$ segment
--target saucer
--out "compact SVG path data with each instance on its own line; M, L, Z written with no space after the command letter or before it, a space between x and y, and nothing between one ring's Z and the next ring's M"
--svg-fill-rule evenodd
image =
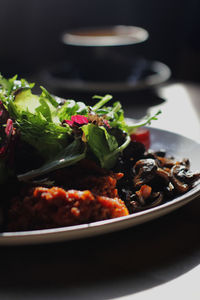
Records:
M80 68L69 61L60 62L41 71L39 75L42 82L53 90L84 92L110 92L108 93L117 92L130 91L146 89L154 87L166 81L170 78L171 72L168 66L161 62L157 61L151 61L144 59L139 59L137 60L129 61L127 70L125 65L118 63L107 65L98 67L98 66L95 67L91 64L86 64Z

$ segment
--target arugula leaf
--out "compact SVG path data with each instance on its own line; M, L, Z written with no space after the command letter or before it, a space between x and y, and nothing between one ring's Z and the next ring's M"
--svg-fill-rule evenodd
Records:
M102 126L97 126L93 124L90 123L81 127L83 131L89 147L92 152L98 159L100 163L103 168L109 168L113 165L113 161L108 162L105 158L106 156L114 151L118 148L118 144L116 138L112 135L109 134L106 129Z
M88 107L84 102L77 102L71 99L63 100L60 102L43 87L41 87L42 92L41 95L34 95L31 90L34 84L30 84L24 79L18 80L16 76L7 80L0 75L0 98L4 106L8 111L9 117L13 120L15 128L20 134L21 139L34 147L41 156L45 159L46 163L40 168L18 176L22 180L38 176L59 168L75 163L86 156L93 154L100 163L101 167L112 168L115 164L119 153L125 149L130 141L130 135L139 127L149 124L152 120L156 120L160 111L155 114L130 126L125 121L124 116L124 112L121 105L118 101L109 106L105 105L113 98L109 94L102 96L95 95L93 98L99 100L93 107ZM76 128L71 127L66 123L64 127L60 124L65 120L71 120L71 117L77 115L88 117L89 113L94 114L98 125L93 124L92 118L87 125L80 124L78 131L79 133L81 128L83 132L82 142L79 137L78 140L74 138ZM100 124L107 124L106 119L109 123L109 126L100 126ZM4 169L4 165L0 166L0 171Z
M39 154L46 159L48 159L52 157L64 147L68 144L70 135L72 131L68 125L64 127L60 125L59 119L56 115L57 108L51 104L48 98L44 98L44 92L39 96L32 94L31 89L26 89L19 92L16 96L14 100L10 100L8 104L8 109L10 116L14 119L17 126L20 132L21 137L24 141L28 143L38 150Z
M2 91L3 89L4 96L9 96L14 92L15 92L20 89L32 89L34 87L34 83L28 83L25 79L17 80L17 77L19 76L16 75L13 77L9 79L4 78L0 73L0 86L2 86Z
M73 100L67 99L64 104L58 109L57 114L58 117L61 122L64 120L70 120L72 115L87 115L88 113L88 106L87 106L82 102L77 102Z
M162 112L160 110L155 114L152 116L148 116L132 125L127 125L124 116L124 112L122 108L121 103L117 101L112 105L114 106L105 106L103 105L113 98L112 97L111 95L105 95L104 97L95 95L97 96L92 97L95 99L100 99L100 100L97 104L93 106L93 110L100 116L104 116L109 122L109 125L114 128L118 128L126 132L130 135L130 134L134 133L137 128L140 127L147 125L150 125L152 120L157 120L157 116Z
M57 153L63 149L69 143L71 130L69 126L63 127L46 121L40 113L36 114L26 113L26 118L18 119L16 122L20 131L21 137L24 141L28 143L37 149L39 154L46 160L53 157Z
M52 114L50 109L49 106L45 100L46 99L41 98L39 99L40 107L39 105L36 109L35 107L35 113L39 115L41 115L47 120L45 121L52 122Z
M21 114L24 112L28 111L34 114L37 107L38 107L41 105L39 100L40 100L39 96L35 95L33 95L30 89L26 89L21 91L17 94L12 102L13 102L17 109L19 114ZM14 117L16 117L15 115Z
M18 175L18 180L21 181L27 181L34 178L38 176L41 176L48 173L56 170L62 168L72 165L85 158L86 152L86 145L82 142L80 138L79 139L75 139L74 141L61 151L53 158L47 162L42 166L38 169L32 170L26 173Z
M55 108L58 107L59 104L56 100L44 87L40 86L41 90L42 88L42 93L40 97L43 98L45 98L49 100L49 101Z
M100 116L104 116L109 122L109 124L111 127L118 128L124 131L125 130L127 125L126 124L124 117L124 112L120 103L120 102L116 101L118 102L113 103L113 106L103 107L97 110L96 113Z
M118 128L124 131L126 127L125 128L126 124L124 117L124 112L121 106L120 102L115 102L113 105L113 107L109 107L108 110L108 112L106 116L106 119L110 120L109 121L110 126L114 128Z
M132 125L128 125L126 124L124 128L125 131L130 135L135 132L137 128L147 125L150 125L152 120L157 120L157 117L160 113L161 115L161 110L159 110L152 116L148 116L145 118L139 121Z
M111 152L104 156L104 167L109 169L115 166L117 159L120 153L124 151L123 150L127 147L131 140L130 136L128 135L126 135L124 142L116 149L112 152Z
M14 103L18 109L19 114L23 114L27 112L35 113L40 112L47 120L52 121L54 116L56 113L56 109L55 105L52 105L52 101L49 101L49 98L45 98L45 95L43 91L40 96L32 94L31 90L30 89L26 89L21 91L15 96Z
M93 99L100 99L100 101L93 106L92 109L94 112L95 112L102 107L109 101L112 99L112 96L108 94L104 96L101 96L95 95L94 94Z
M10 93L10 92L12 89L14 83L12 83L16 80L17 76L12 77L14 78L8 79L8 80L1 75L0 76L0 84L4 90L6 90L9 95Z

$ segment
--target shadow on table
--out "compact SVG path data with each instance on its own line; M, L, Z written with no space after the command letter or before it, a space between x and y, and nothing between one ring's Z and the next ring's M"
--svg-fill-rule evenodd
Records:
M1 267L0 296L9 299L24 299L37 297L43 299L92 299L110 299L135 293L167 282L182 275L196 266L200 263L200 242L199 238L200 222L199 215L200 205L198 199L184 207L164 217L139 226L111 234L80 240L63 243L33 246L7 247L1 247Z

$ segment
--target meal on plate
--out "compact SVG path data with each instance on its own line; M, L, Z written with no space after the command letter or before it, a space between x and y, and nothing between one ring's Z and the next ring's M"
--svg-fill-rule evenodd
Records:
M153 115L131 125L126 123L120 102L112 102L112 95L94 96L94 106L88 106L83 102L70 99L63 99L53 96L42 86L40 95L34 94L33 89L34 85L23 79L19 80L15 77L7 79L0 76L0 166L1 204L2 215L1 226L1 231L10 231L31 230L75 225L125 216L165 203L190 190L200 177L200 173L191 171L189 160L183 158L180 162L166 154L164 150L156 151L150 150L150 134L146 127L152 120L156 120L160 111ZM109 100L112 104L108 105Z

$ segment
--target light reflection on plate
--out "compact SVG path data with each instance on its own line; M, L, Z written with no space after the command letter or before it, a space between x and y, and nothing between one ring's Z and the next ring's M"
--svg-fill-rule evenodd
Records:
M116 231L141 224L157 218L169 213L178 208L186 204L199 196L200 196L200 182L191 190L185 194L180 196L173 200L162 205L140 212L124 217L75 226L52 229L39 230L35 231L17 232L0 233L0 245L13 245L36 244L58 242L89 237ZM191 162L191 170L200 170L200 161L199 159L200 147L199 143L180 135L163 130L154 128L150 128L151 133L152 149L155 150L164 149L167 151L167 155L174 156L177 160L183 158L189 158Z

